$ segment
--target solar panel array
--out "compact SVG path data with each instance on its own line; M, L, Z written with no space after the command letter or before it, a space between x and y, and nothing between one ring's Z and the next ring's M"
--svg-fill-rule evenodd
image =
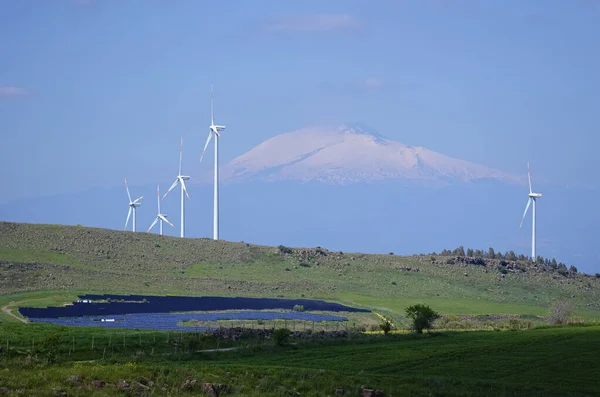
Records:
M190 321L203 321L236 320L246 321L259 320L298 320L319 322L324 321L349 321L346 317L322 314L299 312L250 311L243 311L239 312L207 313L142 313L111 316L68 317L54 318L28 318L33 322L40 322L70 326L99 326L108 328L127 329L139 329L169 331L203 331L207 329L202 327L184 326L178 325L178 323Z
M168 296L114 295L82 295L79 299L99 301L108 299L112 301L93 303L75 302L71 305L58 307L39 308L23 307L19 308L19 312L26 317L47 318L70 317L101 315L123 315L131 313L158 313L204 311L245 310L272 310L277 309L292 310L295 305L302 305L306 311L349 312L369 312L369 310L350 307L335 303L320 300L302 299L230 297L222 297L206 296L202 297Z

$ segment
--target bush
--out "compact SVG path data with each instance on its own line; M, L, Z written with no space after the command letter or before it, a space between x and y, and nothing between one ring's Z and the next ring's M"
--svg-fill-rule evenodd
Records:
M58 356L59 340L59 336L57 333L53 333L44 339L41 344L41 350L48 361L48 363L55 363Z
M392 324L390 320L384 317L381 321L379 325L379 327L384 333L386 335L389 333L392 327Z
M433 322L441 316L427 305L417 304L406 308L405 312L407 317L412 320L412 327L417 333L421 334L423 331L423 329L428 329L432 328Z
M279 245L278 248L279 252L282 254L289 254L293 253L293 250L290 248L283 245Z
M283 346L285 345L289 342L290 332L288 329L284 328L279 328L273 333L273 337L277 346Z
M550 324L565 324L569 321L570 311L571 311L569 302L562 300L560 301L556 301L552 304L551 309Z
M303 312L304 310L304 306L302 305L294 305L293 307L293 311L299 312Z

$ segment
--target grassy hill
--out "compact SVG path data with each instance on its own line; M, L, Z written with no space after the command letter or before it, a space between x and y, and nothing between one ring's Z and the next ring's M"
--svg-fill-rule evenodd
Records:
M75 226L25 224L1 222L0 230L0 305L45 305L69 301L79 292L207 295L305 298L318 298L374 309L391 314L400 314L407 305L420 302L429 304L440 313L463 315L490 314L518 314L547 315L549 305L557 299L568 300L580 316L587 318L600 318L600 279L584 274L564 275L525 263L508 264L506 274L500 274L497 260L486 260L484 264L468 264L469 259L420 256L373 255L329 251L323 248L297 248L261 246L244 243L172 237Z

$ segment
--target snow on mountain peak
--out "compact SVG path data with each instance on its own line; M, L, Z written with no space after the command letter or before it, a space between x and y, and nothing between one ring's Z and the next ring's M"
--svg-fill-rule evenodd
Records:
M453 158L419 147L412 147L390 140L362 123L346 123L333 128L319 126L305 128L275 136L263 142L225 165L221 169L221 177L224 182L252 180L276 181L280 180L315 181L343 184L356 182L386 180L441 181L461 180L467 182L479 179L496 179L508 182L519 183L521 179L484 166Z

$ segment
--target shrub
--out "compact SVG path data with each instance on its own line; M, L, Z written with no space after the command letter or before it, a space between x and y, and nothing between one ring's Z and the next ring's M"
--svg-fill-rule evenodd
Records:
M418 334L422 333L423 329L430 329L432 326L434 320L438 319L441 316L427 305L417 304L412 306L407 307L405 311L406 315L412 322L412 327Z
M311 266L310 264L303 262L299 264L299 266L307 268L310 268Z
M44 339L41 344L41 350L45 356L49 363L55 363L58 356L59 340L59 336L57 333L53 333Z
M279 245L278 248L279 252L282 254L289 254L293 253L293 250L290 248L283 245Z
M289 342L290 332L288 329L284 328L279 328L273 333L273 337L277 346L283 346L285 345Z
M299 312L303 312L304 310L304 306L302 305L294 305L293 307L293 311Z
M568 322L570 314L570 306L569 302L562 300L558 301L554 301L551 307L551 315L549 320L551 324L565 324Z
M385 318L383 318L380 323L379 326L380 328L384 333L386 335L389 333L392 327L392 324L389 319Z

